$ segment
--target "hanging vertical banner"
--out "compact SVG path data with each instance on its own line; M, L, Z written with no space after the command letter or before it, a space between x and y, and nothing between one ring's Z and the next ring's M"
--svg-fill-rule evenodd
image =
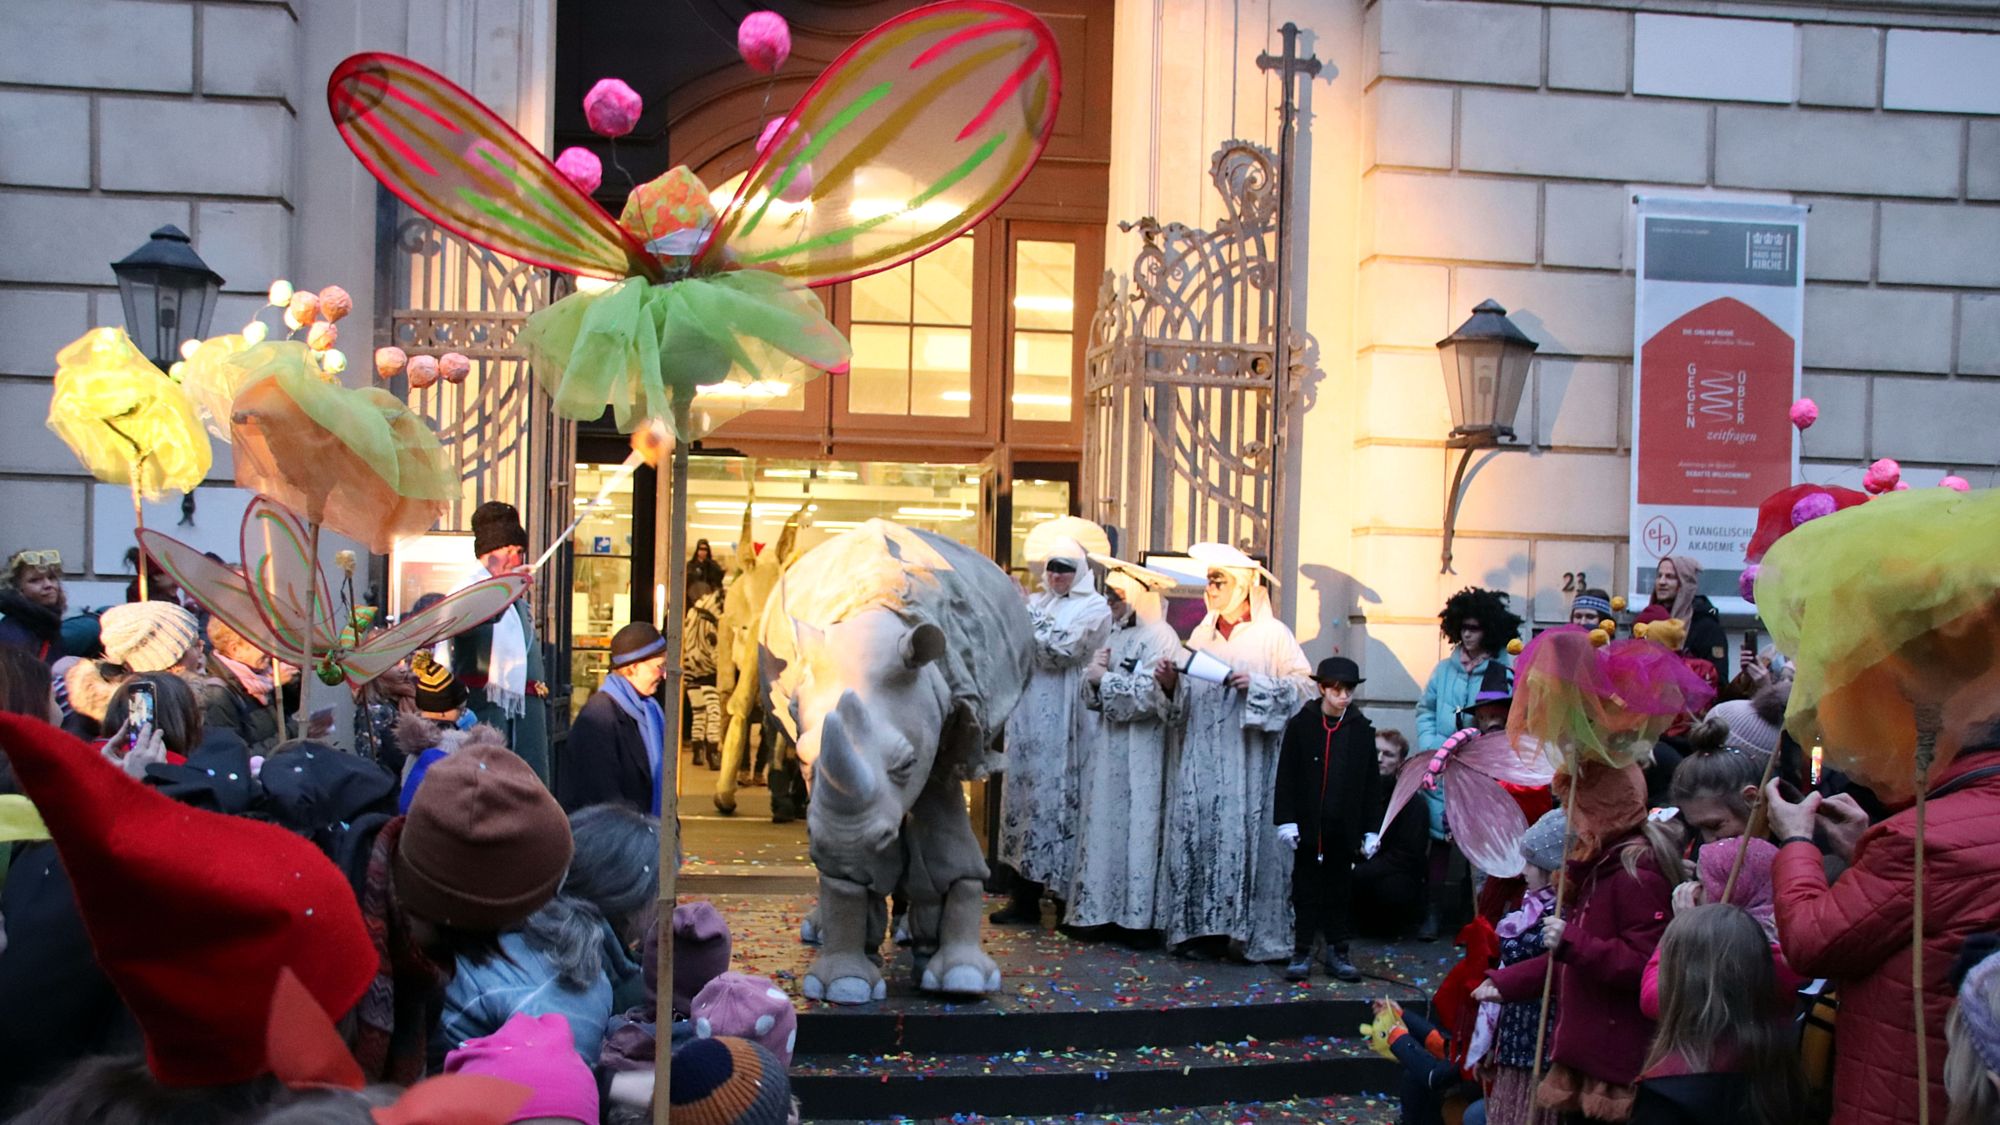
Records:
M1642 196L1636 201L1637 251L1629 587L1639 605L1649 596L1660 558L1687 555L1702 564L1701 589L1725 615L1755 612L1738 594L1738 579L1761 499L1797 480L1798 437L1788 410L1800 391L1805 206Z

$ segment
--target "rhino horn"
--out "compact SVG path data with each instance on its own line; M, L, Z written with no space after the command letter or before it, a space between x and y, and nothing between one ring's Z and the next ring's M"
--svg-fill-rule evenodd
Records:
M820 727L819 753L815 767L815 775L829 789L828 798L838 798L838 803L852 807L866 806L874 801L879 783L871 765L851 741L847 725L837 710L825 717Z

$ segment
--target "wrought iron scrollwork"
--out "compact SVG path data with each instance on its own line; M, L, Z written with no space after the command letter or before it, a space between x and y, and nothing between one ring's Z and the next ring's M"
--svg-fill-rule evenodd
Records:
M1279 494L1277 451L1295 372L1279 370L1299 349L1278 347L1277 245L1281 196L1277 157L1261 146L1239 139L1223 144L1211 161L1211 180L1223 202L1226 216L1210 231L1145 218L1120 228L1140 233L1142 245L1126 278L1107 271L1100 286L1086 361L1086 439L1084 497L1091 518L1122 529L1126 540L1142 549L1171 550L1202 540L1226 541L1267 559L1274 556L1272 512Z

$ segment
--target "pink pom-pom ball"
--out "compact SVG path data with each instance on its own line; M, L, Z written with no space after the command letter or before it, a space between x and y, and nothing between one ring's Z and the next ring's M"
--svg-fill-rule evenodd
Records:
M1899 480L1891 491L1901 492L1910 490L1910 486L1908 482Z
M344 288L337 286L328 286L319 291L318 300L320 315L329 322L341 320L352 311L353 303L351 296Z
M1955 475L1947 475L1939 481L1939 486L1963 493L1970 491L1970 484L1965 478Z
M599 158L589 150L575 145L563 150L555 160L556 167L573 185L586 194L594 193L602 183L602 164Z
M1790 407L1790 420L1795 427L1802 431L1809 428L1819 419L1819 409L1812 398L1800 398Z
M1864 475L1863 484L1865 490L1872 494L1880 494L1893 490L1900 479L1900 464L1894 460L1885 458L1871 464Z
M1744 599L1754 604L1755 600L1754 590L1756 579L1760 569L1759 564L1750 564L1739 576L1739 592Z
M402 348L391 346L376 349L374 356L375 369L379 378L386 380L391 379L403 373L408 366L409 358Z
M1791 513L1792 524L1795 528L1813 520L1832 514L1836 509L1836 502L1830 494L1822 492L1807 494L1794 504Z
M801 203L810 197L815 180L811 165L807 163L800 165L777 195L784 202L794 204ZM789 139L797 129L796 121L785 127L787 119L777 118L767 123L754 147L759 157L782 139ZM803 140L810 142L809 133Z
M337 327L329 321L320 321L312 324L308 330L307 339L308 347L316 351L324 351L335 346L338 336Z
M643 107L642 98L627 84L618 78L606 78L598 81L585 96L584 105L587 122L593 131L608 138L616 138L630 133L635 126Z
M295 320L299 326L311 325L319 316L319 301L314 293L303 291L294 293L287 305L288 323Z
M737 40L740 54L747 65L759 73L770 74L783 65L789 56L791 41L788 24L782 16L770 11L755 11L746 16L739 25Z
M416 389L421 389L429 387L436 383L440 376L440 366L437 358L429 355L410 356L407 363L407 369L410 386Z
M461 353L447 352L437 359L439 376L447 382L455 384L462 383L471 372L471 360Z

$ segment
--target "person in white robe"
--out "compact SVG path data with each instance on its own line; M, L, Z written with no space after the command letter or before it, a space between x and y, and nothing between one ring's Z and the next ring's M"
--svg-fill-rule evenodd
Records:
M1177 753L1170 756L1157 922L1167 943L1186 956L1214 957L1216 938L1226 937L1244 959L1258 963L1288 959L1293 939L1289 881L1291 855L1276 834L1272 805L1283 726L1316 693L1311 666L1290 630L1271 612L1268 591L1256 578L1270 574L1237 548L1198 542L1187 553L1207 567L1206 616L1190 636L1188 646L1221 662L1230 670L1221 684L1185 675L1186 719Z
M1015 870L1013 901L992 916L995 923L1040 923L1040 900L1045 888L1060 894L1067 892L1074 859L1076 826L1072 754L1083 710L1080 689L1083 669L1102 646L1112 624L1106 600L1095 589L1085 548L1074 540L1058 540L1042 564L1042 590L1027 599L1034 631L1033 676L1007 724L998 859Z
M1107 642L1083 672L1082 699L1086 709L1077 743L1077 855L1067 899L1067 923L1079 927L1116 926L1134 940L1153 930L1168 744L1177 736L1180 638L1165 620L1160 590L1174 585L1173 577L1109 557L1093 555L1091 560L1107 567L1105 596L1113 623Z

